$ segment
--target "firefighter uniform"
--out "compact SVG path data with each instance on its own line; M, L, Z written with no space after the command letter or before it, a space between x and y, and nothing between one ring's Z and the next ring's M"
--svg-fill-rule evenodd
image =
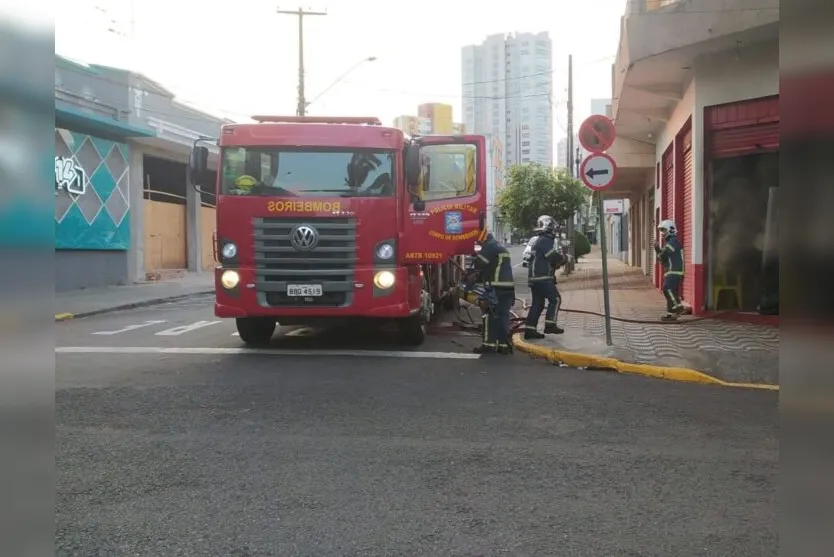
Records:
M664 321L677 318L684 310L683 304L680 295L680 291L684 276L684 254L683 247L676 234L676 229L673 221L662 221L658 228L663 236L663 247L657 244L654 246L657 258L665 269L662 288L666 301L666 313L663 317Z
M545 311L545 334L560 334L565 331L557 325L558 312L561 304L561 297L558 291L555 274L556 270L565 263L565 257L559 250L555 238L555 222L549 217L540 217L538 225L539 231L532 243L528 263L528 284L531 290L532 300L526 319L524 339L539 339L544 338L544 334L537 332L537 326L541 313ZM548 305L545 310L545 301Z
M515 288L510 255L506 247L499 243L492 234L487 234L486 239L482 245L480 252L474 258L473 265L481 274L481 278L487 290L492 292L489 310L484 315L482 346L474 348L476 353L487 353L496 352L502 354L508 354L512 351L510 337L510 311L515 301Z

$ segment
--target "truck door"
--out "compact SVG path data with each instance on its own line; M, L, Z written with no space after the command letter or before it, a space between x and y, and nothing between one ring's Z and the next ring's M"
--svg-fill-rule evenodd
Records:
M439 263L455 255L473 254L475 242L485 233L486 209L486 142L483 136L465 135L461 136L430 136L417 139L411 146L406 163L406 180L409 198L403 205L405 214L398 257L402 263Z

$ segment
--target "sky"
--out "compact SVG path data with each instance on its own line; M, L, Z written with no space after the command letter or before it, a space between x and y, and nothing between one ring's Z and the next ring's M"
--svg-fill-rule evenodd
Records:
M628 0L515 0L504 4L470 0L423 0L416 2L373 0L307 0L300 7L328 14L304 19L304 45L307 99L313 99L351 69L350 73L312 103L307 112L312 115L374 115L390 126L396 116L416 113L418 103L439 102L452 104L456 121L461 119L461 47L480 43L488 34L548 31L553 44L554 88L554 143L566 135L568 55L574 58L574 126L590 114L591 98L611 98L611 67L617 50L620 22ZM295 114L298 73L298 36L297 17L277 14L276 9L296 10L300 4L250 0L211 2L192 0L75 0L57 3L55 21L56 53L79 61L122 67L143 73L175 93L178 99L220 116L242 120L254 114ZM376 57L376 61L359 63L369 57Z

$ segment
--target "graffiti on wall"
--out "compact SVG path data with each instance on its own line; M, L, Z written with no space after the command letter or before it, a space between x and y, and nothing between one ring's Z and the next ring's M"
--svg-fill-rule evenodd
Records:
M85 195L88 179L83 168L75 162L72 158L57 156L55 158L55 196L58 196L60 191L64 191L73 196Z
M129 148L126 144L74 131L56 128L55 139L55 249L97 250L127 250L130 244Z

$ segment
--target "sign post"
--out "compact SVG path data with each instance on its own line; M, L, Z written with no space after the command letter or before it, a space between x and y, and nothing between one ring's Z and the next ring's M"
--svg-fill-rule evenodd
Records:
M605 332L607 346L612 345L609 281L607 259L607 243L604 221L605 213L602 192L611 186L616 177L617 169L615 160L604 152L612 146L616 136L614 123L607 117L599 115L592 115L584 121L580 127L578 136L581 144L591 154L585 158L580 167L580 176L585 185L596 194L597 200L599 236L601 251Z

